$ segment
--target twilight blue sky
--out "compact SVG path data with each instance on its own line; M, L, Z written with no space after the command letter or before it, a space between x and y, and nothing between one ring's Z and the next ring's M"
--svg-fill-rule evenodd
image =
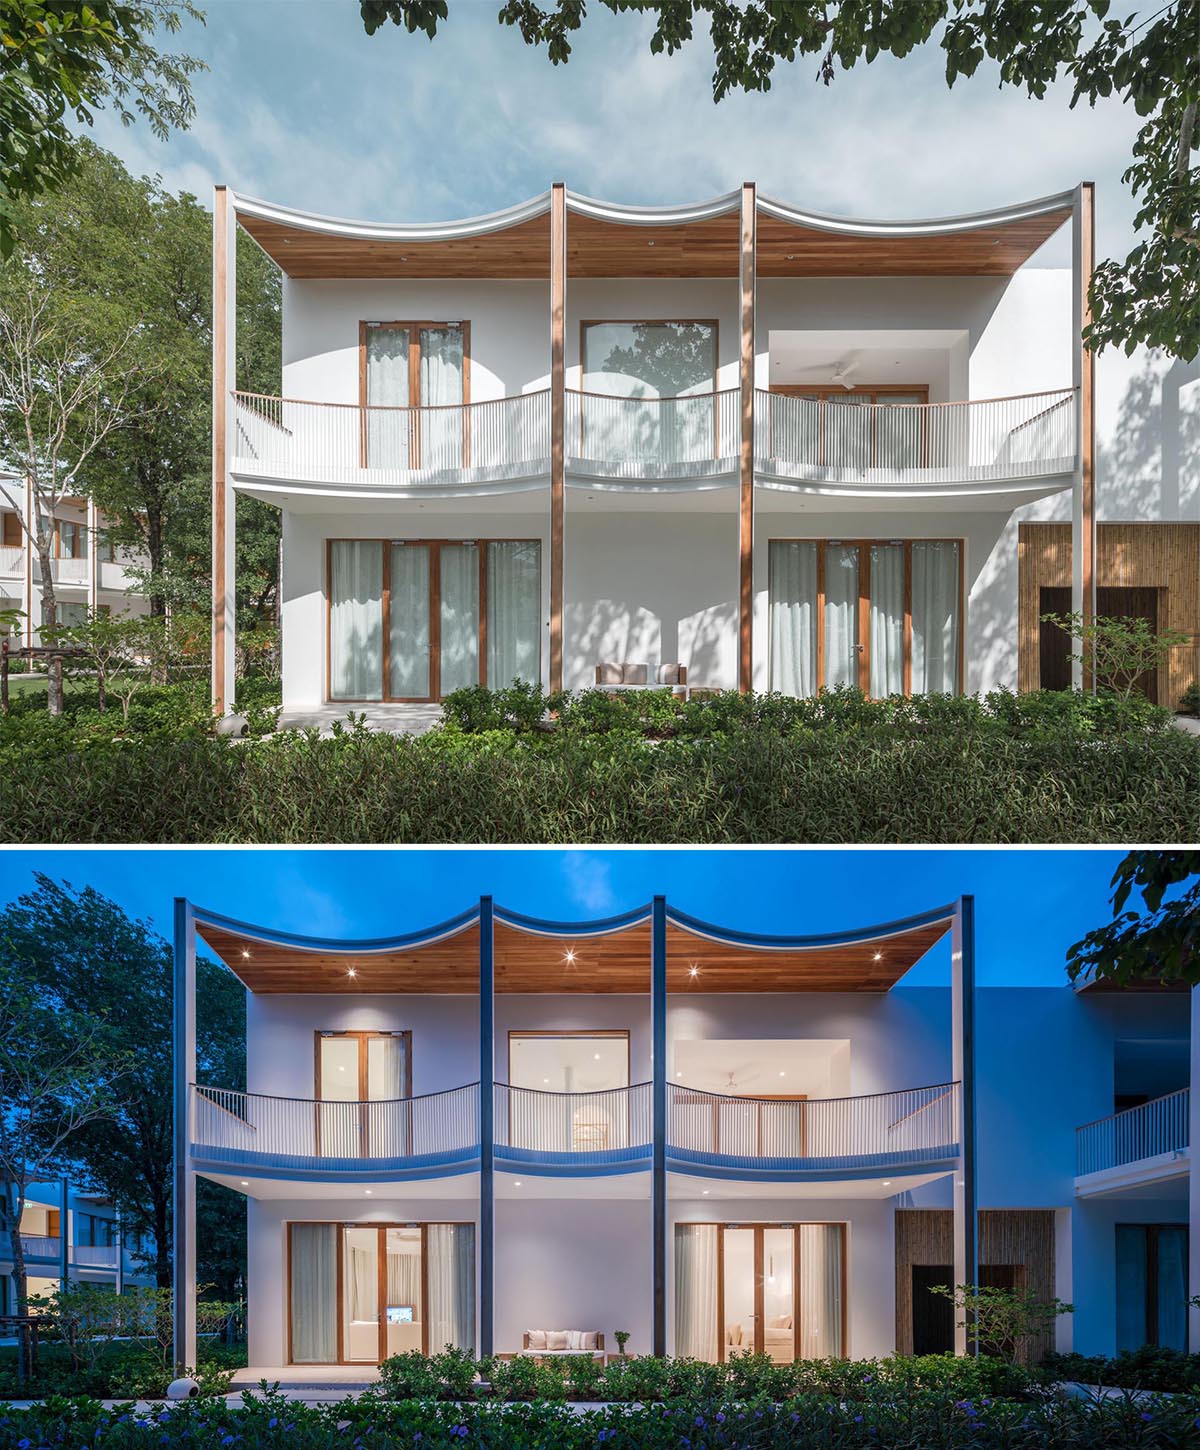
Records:
M466 908L485 891L519 912L573 920L622 912L663 891L681 909L714 922L767 932L818 932L894 919L972 892L977 896L978 974L982 984L1064 984L1064 951L1090 928L1108 920L1108 882L1123 852L1102 850L588 850L457 850L109 849L86 851L15 850L0 852L0 907L31 887L35 870L103 891L133 916L150 918L164 935L170 935L173 896L181 895L235 918L312 935L371 937L431 925ZM948 958L939 948L913 974L910 981L945 982Z

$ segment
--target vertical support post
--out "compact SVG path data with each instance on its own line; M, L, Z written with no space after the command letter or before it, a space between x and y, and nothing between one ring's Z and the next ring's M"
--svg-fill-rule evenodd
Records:
M494 921L493 897L488 895L480 898L479 919L480 1129L480 1257L479 1352L485 1358L494 1353L495 1194L494 1169Z
M954 1284L973 1286L978 1283L978 1218L976 1148L975 1017L975 965L974 896L966 895L958 899L952 925L951 998L952 1020L952 1076L959 1085L958 1162L954 1176L953 1217L954 1257ZM955 1324L955 1354L977 1353L969 1324ZM964 1318L971 1320L969 1303Z
M196 1365L196 1277L195 1176L190 1163L189 1103L191 1086L195 1077L196 1047L196 1019L195 996L196 961L194 913L187 899L176 897L174 905L173 996L173 1254L172 1272L174 1313L173 1338L176 1371Z
M120 1207L116 1206L116 1261L115 1290L118 1296L123 1295L125 1284L125 1246L124 1227Z
M756 188L754 183L743 183L741 197L739 281L740 285L740 452L739 475L739 593L738 688L743 694L753 689L753 603L754 474L753 470L756 294Z
M654 896L652 906L651 963L652 1131L652 1280L653 1286L652 1353L659 1358L667 1354L666 1311L667 1239L666 1172L667 1102L667 964L666 903L665 896Z
M1073 384L1076 390L1076 467L1072 499L1072 611L1080 614L1086 628L1096 615L1095 407L1094 390L1094 353L1082 344L1081 333L1091 320L1088 294L1095 265L1094 183L1084 182L1077 188L1072 220L1073 289ZM1076 659L1072 667L1073 688L1095 688L1090 666ZM1082 653L1078 640L1075 652Z
M60 1228L59 1243L59 1263L60 1285L63 1290L69 1289L70 1283L72 1232L70 1210L70 1189L68 1179L64 1176L60 1182L59 1223Z
M98 543L97 539L98 519L98 512L94 499L89 497L87 503L87 520L86 524L87 546L87 556L88 600L89 612L94 618L98 609L99 580L98 573Z
M212 705L215 715L224 716L233 709L235 668L235 502L230 476L232 432L229 423L231 389L236 386L236 213L226 186L214 187L213 227L212 390L212 461L213 467L212 528Z
M563 624L565 509L565 311L566 289L566 224L565 184L554 183L551 190L550 230L551 234L550 279L551 365L550 568L550 690L561 690L563 683Z
M23 586L23 598L25 647L30 648L34 647L34 601L33 572L35 527L34 491L32 477L26 476L24 483L25 563Z
M1200 987L1193 987L1190 994L1191 1006L1189 1124L1191 1145L1189 1175L1189 1243L1193 1246L1189 1256L1188 1281L1188 1295L1191 1302L1188 1311L1187 1348L1194 1354L1200 1346Z

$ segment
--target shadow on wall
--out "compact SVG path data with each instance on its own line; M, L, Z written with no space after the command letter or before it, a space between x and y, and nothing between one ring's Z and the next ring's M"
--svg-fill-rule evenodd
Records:
M1010 514L973 517L968 544L968 637L965 657L967 693L985 692L1000 686L1016 689L1017 674L1017 531ZM1054 505L1054 499L1043 502Z
M667 661L686 664L690 683L732 688L735 682L732 676L737 625L737 606L729 600L714 601L679 617L668 599L650 598L640 602L599 599L570 603L565 609L566 684L578 688L594 684L594 665L603 661L627 661L645 663L651 667L651 684L656 666Z
M1188 363L1168 359L1161 353L1150 353L1128 385L1120 405L1112 437L1097 448L1098 516L1103 520L1162 521L1200 518L1200 357Z

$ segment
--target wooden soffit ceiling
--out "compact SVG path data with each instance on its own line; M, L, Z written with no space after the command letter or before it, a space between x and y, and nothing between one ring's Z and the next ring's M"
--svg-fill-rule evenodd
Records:
M301 279L446 279L549 280L550 216L544 213L480 235L412 240L381 239L354 233L343 234L238 210L239 223L288 276ZM868 235L808 227L760 212L757 224L757 270L760 277L1011 275L1070 217L1070 207L994 224L913 236L884 232ZM740 218L736 211L665 225L624 223L591 215L568 213L566 226L568 278L736 278L739 273Z
M196 931L216 955L256 994L477 994L480 930L475 922L448 936L420 945L386 950L358 951L351 945L318 949L267 941L201 922ZM700 992L888 992L948 929L942 921L867 942L824 945L805 949L758 949L697 935L670 921L667 934L668 991L680 994ZM600 935L548 935L519 928L497 919L494 928L495 989L498 994L647 994L650 989L651 929L649 920Z

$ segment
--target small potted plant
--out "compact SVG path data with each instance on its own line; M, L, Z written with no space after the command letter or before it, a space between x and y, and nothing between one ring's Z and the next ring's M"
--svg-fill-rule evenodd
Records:
M630 1331L624 1330L615 1330L613 1336L618 1348L618 1353L621 1358L626 1358L626 1345L630 1337Z

